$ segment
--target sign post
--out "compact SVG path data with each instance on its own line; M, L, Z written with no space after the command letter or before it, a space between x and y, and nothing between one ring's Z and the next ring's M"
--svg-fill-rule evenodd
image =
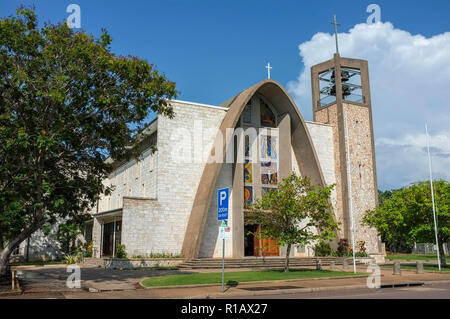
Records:
M222 188L224 189L219 189L217 194L218 196L218 221L223 221L219 229L219 238L221 238L223 242L222 245L222 292L224 292L224 269L225 247L225 239L230 238L231 234L230 228L227 224L228 217L229 197L229 188Z

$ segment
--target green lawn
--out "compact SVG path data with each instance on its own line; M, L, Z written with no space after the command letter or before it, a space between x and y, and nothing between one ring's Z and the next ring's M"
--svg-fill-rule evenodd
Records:
M434 271L438 272L439 270L438 266L437 265L429 266L424 265L424 271ZM414 265L401 265L401 270L410 270L414 271L416 270L416 266ZM441 267L442 272L450 272L450 267L448 266L446 267ZM393 266L386 265L381 267L385 268L389 268L393 269Z
M390 261L395 260L402 260L413 261L417 260L424 261L437 261L437 257L436 255L416 254L395 254L393 255L386 255L385 259ZM450 261L450 255L446 255L446 259Z
M324 270L319 271L317 270L303 269L301 270L292 270L286 273L280 270L254 271L232 272L225 273L225 282L229 283L257 281L282 280L293 279L332 277L354 276L355 274L351 272ZM142 281L142 284L146 287L164 286L183 285L208 284L221 284L221 272L217 272L215 273L179 274L151 277ZM357 275L366 275L366 273L357 273Z

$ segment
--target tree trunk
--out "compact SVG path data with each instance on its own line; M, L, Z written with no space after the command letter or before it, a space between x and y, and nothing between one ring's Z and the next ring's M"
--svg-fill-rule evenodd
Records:
M447 266L444 250L444 248L443 244L444 244L442 240L440 240L439 243L439 251L441 262L441 266Z
M35 221L27 228L23 230L20 234L10 241L8 243L5 248L1 250L0 255L0 276L5 276L9 274L9 262L11 253L26 239L37 230L44 224L44 219L41 218Z
M287 247L286 254L285 265L284 272L289 272L289 259L291 247L291 244L288 244Z
M6 250L8 249L2 249L0 253L0 277L8 276L10 271L9 259L11 254L11 251Z

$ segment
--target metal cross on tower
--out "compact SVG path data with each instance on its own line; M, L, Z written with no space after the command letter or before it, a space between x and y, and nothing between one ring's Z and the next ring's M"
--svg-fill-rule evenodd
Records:
M337 23L336 19L336 15L334 15L334 21L330 22L330 23L334 25L335 38L336 46L336 53L338 53L339 55L338 44L337 27L341 25Z
M268 72L268 79L270 79L270 71L272 68L270 64L270 62L264 67L267 68Z

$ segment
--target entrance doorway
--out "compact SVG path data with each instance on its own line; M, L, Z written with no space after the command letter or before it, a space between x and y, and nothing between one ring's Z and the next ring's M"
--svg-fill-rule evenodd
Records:
M121 243L121 221L116 221L112 222L103 224L103 239L102 252L102 256L106 256L113 257L116 255L118 245Z
M244 228L244 256L279 256L279 247L276 240L268 238L259 238L259 234L261 229L261 225L246 225Z

